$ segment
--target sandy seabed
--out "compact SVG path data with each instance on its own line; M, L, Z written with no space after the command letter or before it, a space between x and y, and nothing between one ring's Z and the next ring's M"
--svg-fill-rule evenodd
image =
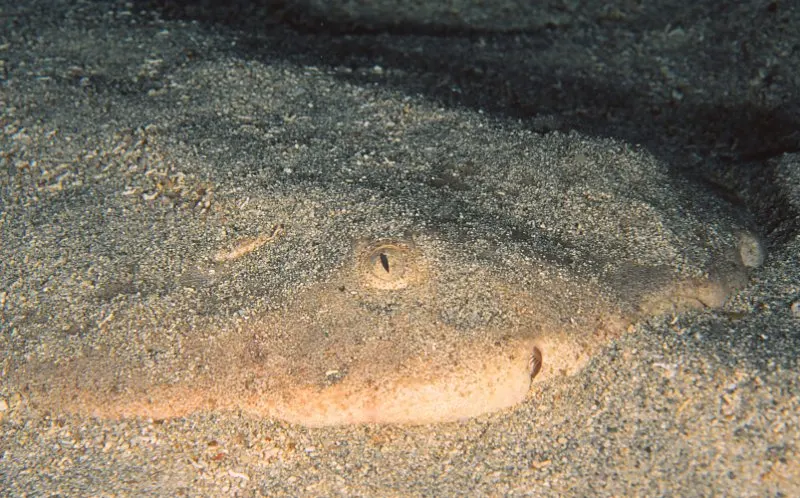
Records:
M0 3L0 126L0 487L6 495L141 496L800 496L800 386L797 357L800 347L800 74L800 11L788 2L743 2L733 9L710 2L648 6L588 2L568 9L509 2L482 9L471 2L379 3L356 7L346 2L233 3L36 2ZM732 246L748 270L721 308L674 310L655 315L592 345L587 364L573 375L553 375L533 384L525 400L512 408L457 422L417 426L365 425L312 429L235 410L206 410L176 418L96 419L40 403L46 376L29 364L64 370L59 396L77 383L101 393L164 381L178 386L224 370L227 359L258 358L264 348L242 346L239 357L213 331L284 310L330 278L344 275L356 240L406 236L411 231L436 258L441 287L466 279L432 309L458 331L517 326L513 312L495 309L493 296L472 289L529 284L514 268L536 268L544 278L567 282L564 301L550 305L556 318L589 316L603 303L623 303L629 316L651 315L636 308L665 281L695 282L735 273L722 267ZM391 305L360 290L366 309L387 313ZM635 271L610 271L621 260L635 262ZM333 383L346 371L320 370ZM758 233L757 247L739 227Z

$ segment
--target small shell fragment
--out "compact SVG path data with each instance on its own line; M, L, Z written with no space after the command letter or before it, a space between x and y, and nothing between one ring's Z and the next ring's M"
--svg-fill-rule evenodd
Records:
M283 233L283 225L279 225L274 226L271 235L262 234L254 238L246 238L240 239L232 249L219 251L213 256L213 261L218 263L234 261L261 248L267 243L275 239Z

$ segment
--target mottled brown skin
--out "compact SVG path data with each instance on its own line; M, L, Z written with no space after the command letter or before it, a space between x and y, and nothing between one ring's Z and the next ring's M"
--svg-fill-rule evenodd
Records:
M100 386L91 382L109 376L106 370L115 368L112 362L89 358L65 365L45 383L33 387L35 401L42 407L107 418L144 417L158 419L184 416L198 411L237 410L253 416L278 418L308 426L372 423L419 424L459 420L512 407L525 399L534 376L538 382L576 373L606 343L621 334L638 318L672 311L721 305L730 291L744 281L744 266L735 261L725 275L669 283L646 294L636 307L620 307L589 284L577 287L564 280L552 279L544 286L514 287L486 271L478 279L492 295L508 320L504 326L464 331L440 321L438 301L447 290L437 279L444 270L437 259L427 257L425 247L410 240L382 239L355 243L352 262L329 281L310 287L279 312L270 313L216 330L218 345L206 354L202 373L175 384L146 381Z

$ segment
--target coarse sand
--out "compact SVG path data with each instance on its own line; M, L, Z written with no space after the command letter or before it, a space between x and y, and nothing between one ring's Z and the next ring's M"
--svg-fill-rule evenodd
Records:
M435 2L412 15L378 4L360 10L347 4L51 2L2 5L0 151L0 487L9 494L246 496L677 495L791 496L800 492L797 353L800 346L800 292L798 79L788 68L800 35L784 28L800 15L786 4L758 4L719 14L709 5L689 7L526 10L514 21L467 3L444 19ZM732 29L738 24L759 26L759 32ZM737 50L711 40L735 39Z

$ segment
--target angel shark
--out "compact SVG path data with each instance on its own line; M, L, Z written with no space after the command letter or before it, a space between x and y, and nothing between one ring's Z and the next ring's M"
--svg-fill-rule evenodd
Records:
M24 147L6 135L4 147L20 166L1 180L19 198L3 206L3 246L6 390L21 392L38 409L102 417L178 417L201 411L233 411L313 426L365 423L426 423L459 420L524 403L530 388L576 372L639 319L688 309L720 306L763 259L763 248L743 216L707 191L674 173L665 159L621 141L557 132L538 134L520 124L493 120L470 110L444 109L422 98L406 98L381 88L359 87L319 70L310 81L304 68L219 61L206 70L173 71L174 89L144 103L115 95L73 96L79 112L54 113L26 129ZM207 99L185 99L192 87L203 87ZM98 106L96 99L113 101L115 106ZM310 87L296 89L301 77Z

